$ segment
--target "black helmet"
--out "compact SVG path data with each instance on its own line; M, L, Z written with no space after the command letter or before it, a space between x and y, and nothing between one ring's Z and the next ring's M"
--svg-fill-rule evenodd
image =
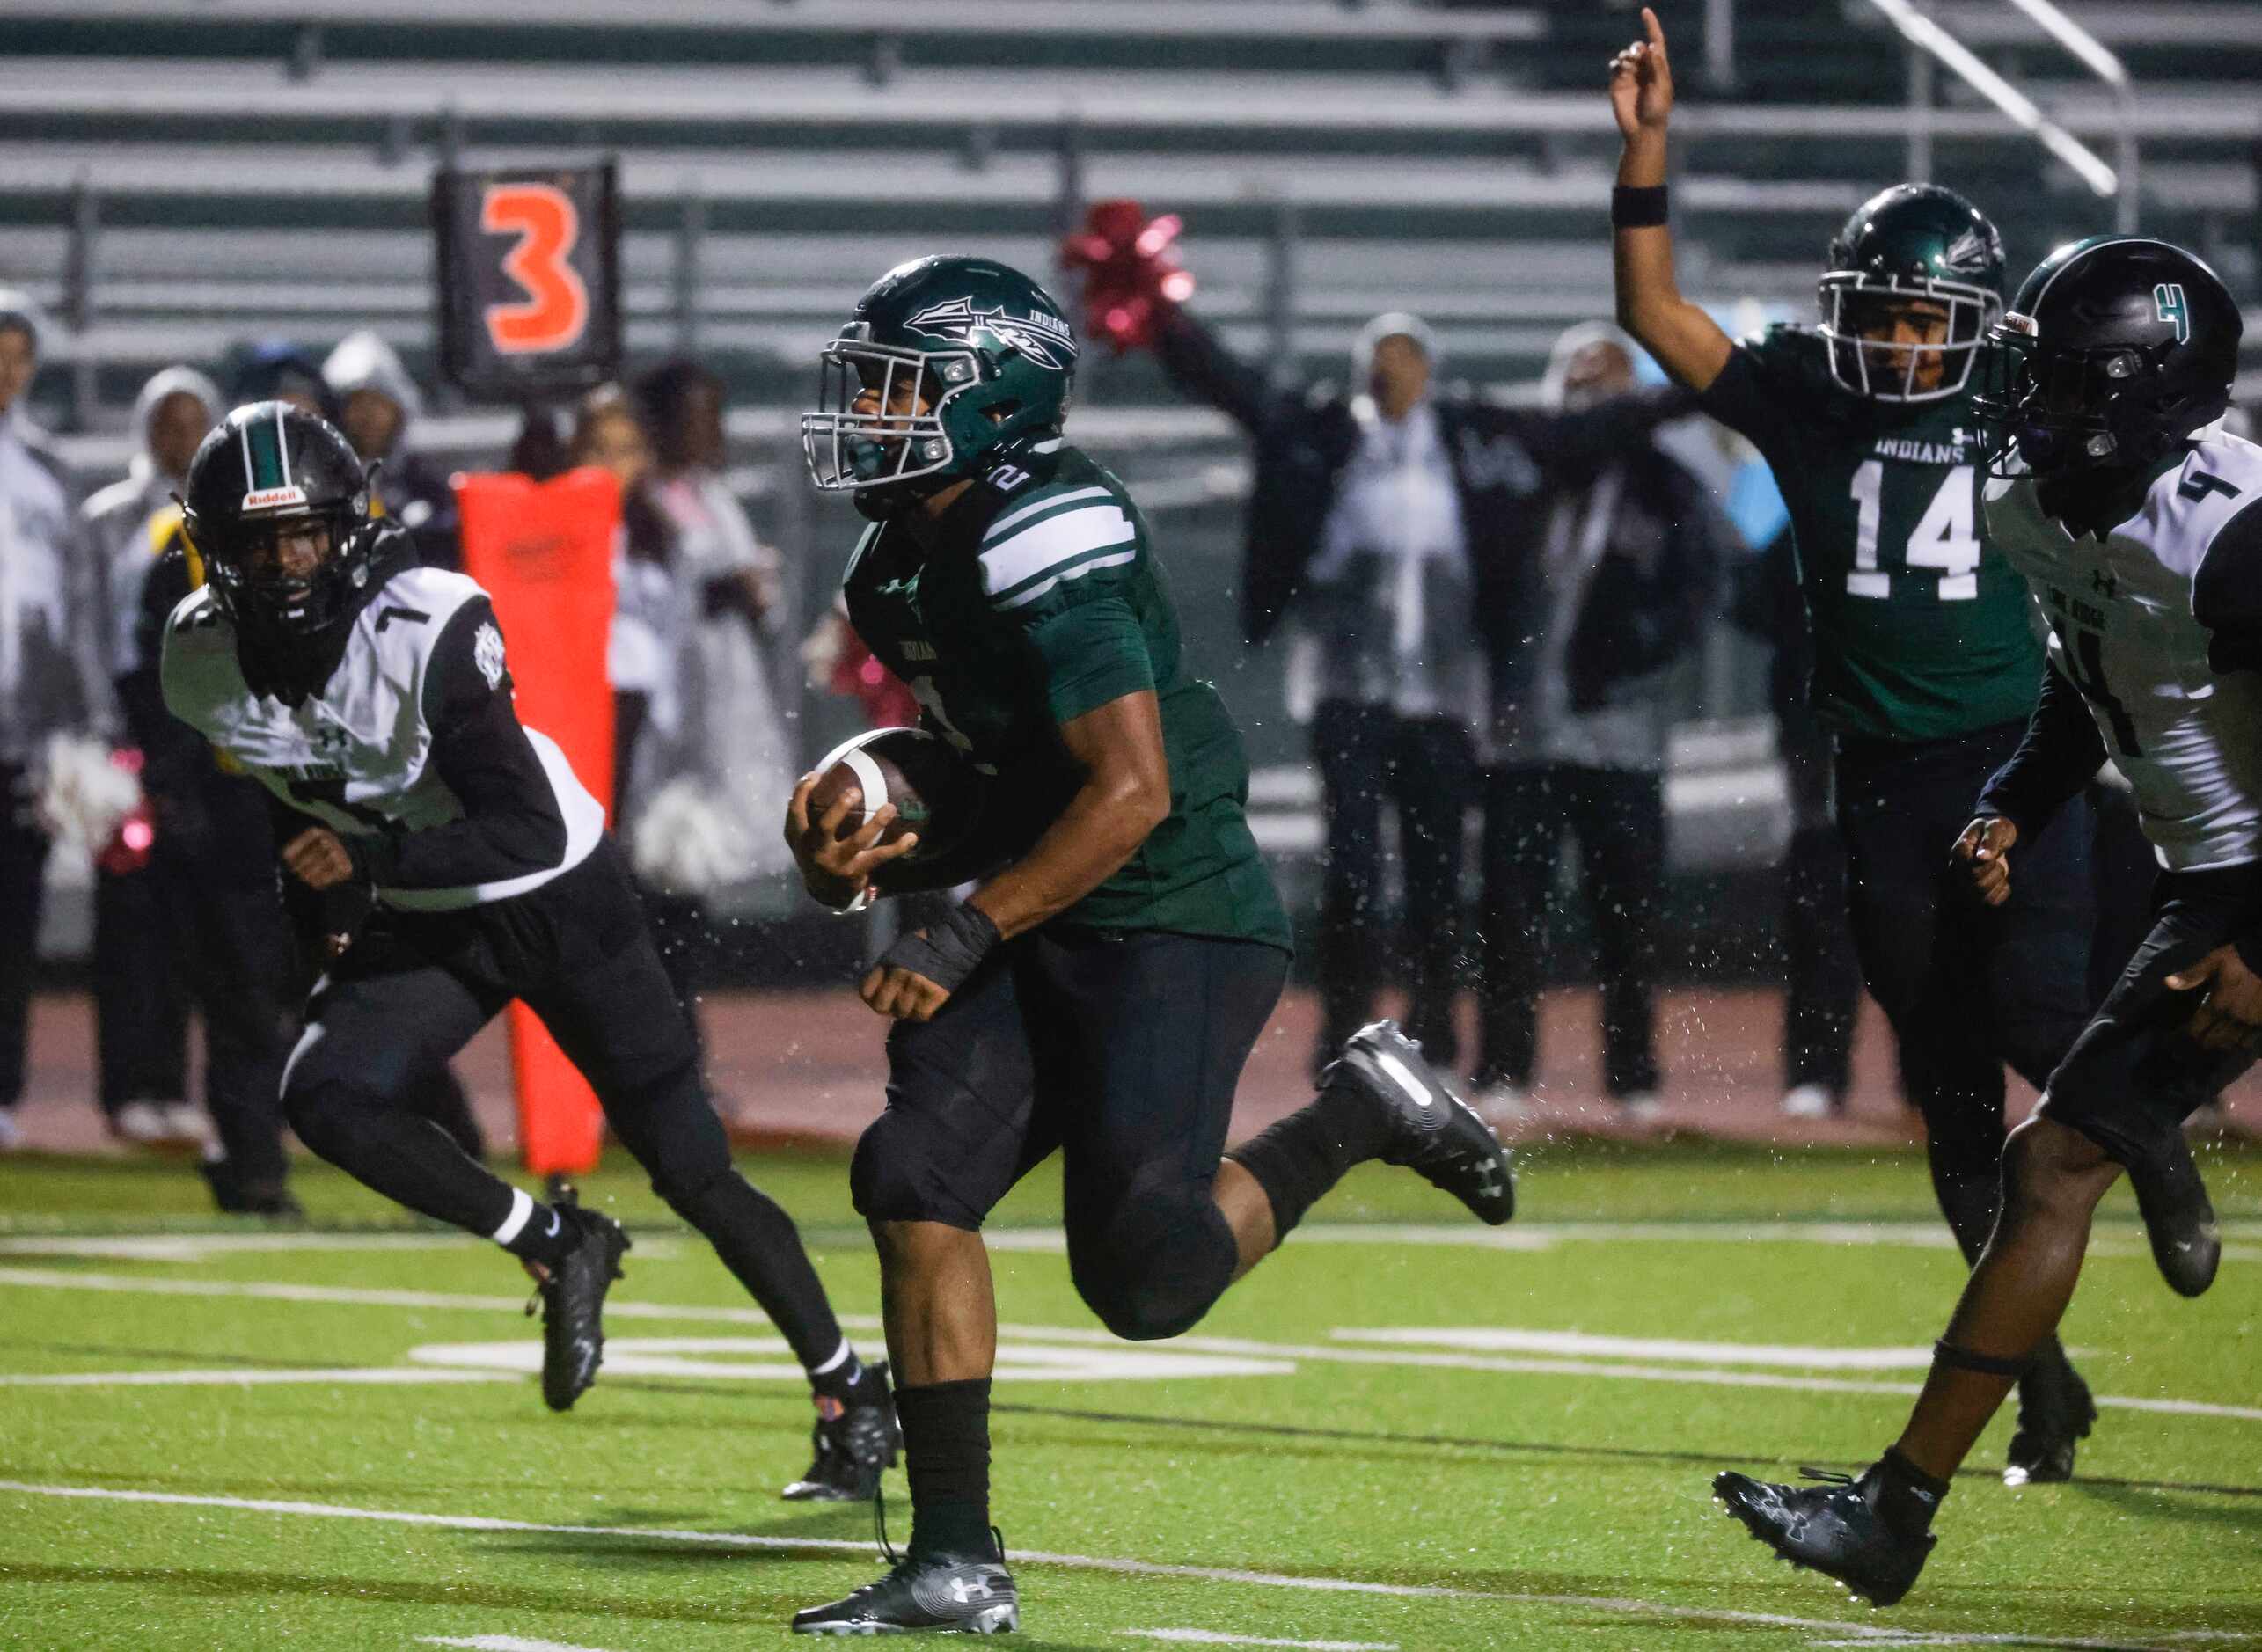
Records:
M191 461L181 501L185 528L205 566L209 583L239 632L257 640L290 642L317 636L353 616L382 581L372 564L372 550L384 536L381 523L371 521L370 474L340 432L326 421L282 401L267 400L238 406L206 435ZM330 551L307 579L287 579L259 566L253 552L274 536L278 523L317 517L327 526Z
M1991 337L1988 384L1974 406L1990 432L1990 468L1997 476L2014 473L2011 452L2038 476L2146 470L2176 451L2196 431L2221 417L2228 406L2243 325L2238 307L2214 272L2188 252L2156 239L2100 235L2060 248L2031 272Z
M1952 190L1929 184L1904 184L1886 189L1856 208L1830 245L1827 267L1817 287L1824 338L1828 340L1830 371L1841 385L1877 401L1900 403L1933 401L1959 394L1967 384L1981 340L2001 311L2005 271L2002 242L1995 228L1971 202ZM1941 344L1892 346L1900 370L1882 376L1874 369L1872 355L1879 347L1864 338L1882 307L1925 300L1945 309L1949 328ZM1919 365L1934 355L1942 362L1936 384L1916 388Z

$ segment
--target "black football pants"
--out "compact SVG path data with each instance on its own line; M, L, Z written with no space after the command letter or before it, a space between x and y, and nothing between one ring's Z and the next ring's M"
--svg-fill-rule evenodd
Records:
M1791 834L1783 862L1782 943L1785 959L1783 1079L1785 1090L1815 1085L1841 1098L1850 1087L1850 1052L1863 983L1849 932L1845 846L1831 815L1831 742L1800 707L1797 714L1778 716L1778 749L1783 762L1791 813Z
M647 929L619 853L608 837L582 864L531 893L471 909L427 914L380 910L311 998L307 1027L284 1075L283 1104L293 1128L311 1149L407 1208L483 1236L495 1232L514 1206L511 1188L461 1151L448 1131L412 1108L408 1097L514 997L527 1003L592 1086L613 1131L650 1175L655 1191L706 1239L776 1324L806 1367L827 1361L841 1344L839 1329L790 1217L733 1168L725 1131L704 1093L696 1046Z
M1486 1080L1527 1086L1535 1067L1539 997L1544 982L1559 859L1566 830L1575 836L1596 934L1601 1001L1605 1088L1614 1098L1655 1090L1659 1079L1655 1048L1656 923L1664 881L1665 843L1663 776L1656 772L1541 764L1501 768L1488 776L1484 814L1480 1071Z
M128 871L96 870L92 969L99 1101L106 1114L134 1101L178 1102L187 1094L187 1040L189 1005L172 936L166 920L157 870L148 864Z
M0 1107L13 1107L20 1098L24 1084L31 992L37 971L36 943L43 903L44 867L50 844L47 835L33 823L22 770L0 763Z
M1967 1261L1975 1260L1995 1224L2004 1139L2005 1064L2040 1089L2089 1019L2088 970L2095 908L2090 874L2091 818L2085 800L2070 802L2044 831L2010 852L2010 898L1999 908L1984 905L1950 852L1986 782L2017 745L2024 727L2014 723L1929 742L1840 742L1836 769L1838 822L1847 847L1850 913L1863 978L1894 1030L1903 1084L1925 1119L1935 1192Z
M1386 926L1382 824L1385 801L1396 808L1405 894L1406 954L1409 963L1408 1031L1442 1067L1453 1064L1457 1042L1451 1013L1460 976L1458 925L1465 815L1475 796L1477 772L1470 733L1452 718L1404 718L1389 708L1332 699L1318 705L1310 736L1321 778L1325 858L1316 962L1322 1014L1321 1053L1329 1056L1370 1017L1393 941Z
M1241 1071L1285 985L1289 954L1263 942L1150 932L1117 934L1044 928L1004 944L975 971L930 1022L896 1021L889 1034L888 1107L860 1139L851 1175L857 1210L872 1223L926 1221L974 1231L1020 1177L1058 1150L1064 1158L1064 1217L1072 1278L1084 1300L1115 1334L1135 1341L1177 1336L1198 1321L1233 1279L1237 1244L1212 1195Z

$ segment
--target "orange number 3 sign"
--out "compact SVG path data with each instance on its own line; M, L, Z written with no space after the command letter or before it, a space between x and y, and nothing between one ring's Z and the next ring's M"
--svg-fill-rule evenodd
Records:
M494 350L502 355L539 354L568 348L580 342L588 326L590 308L585 283L569 261L580 233L580 216L573 199L554 186L524 181L493 184L484 192L479 227L489 233L515 233L519 238L504 259L501 269L527 294L524 301L489 304L484 311L485 325Z

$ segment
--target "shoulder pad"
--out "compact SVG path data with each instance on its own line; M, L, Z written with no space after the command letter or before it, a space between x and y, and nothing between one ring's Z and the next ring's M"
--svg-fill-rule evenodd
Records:
M985 589L995 608L1007 611L1024 607L1062 584L1102 569L1129 565L1136 559L1138 525L1128 498L1114 479L1094 466L1084 473L1040 490L1035 497L1017 501L990 523L978 551Z

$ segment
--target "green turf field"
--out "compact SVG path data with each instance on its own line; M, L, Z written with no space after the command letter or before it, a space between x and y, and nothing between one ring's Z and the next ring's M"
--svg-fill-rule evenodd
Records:
M997 1510L1023 1590L1023 1644L1094 1648L1238 1640L1403 1648L1768 1648L1863 1644L2207 1648L2262 1641L2262 1156L2213 1155L2209 1173L2233 1240L2221 1282L2199 1303L2176 1300L2156 1278L2124 1194L2112 1200L2066 1335L2098 1393L2155 1407L2107 1407L2076 1485L2012 1493L1997 1483L2006 1419L1944 1511L1941 1548L1909 1603L1880 1614L1773 1561L1709 1502L1715 1468L1863 1463L1894 1433L1960 1276L1909 1156L1584 1145L1541 1155L1524 1175L1524 1219L1493 1237L1402 1172L1362 1173L1188 1340L1134 1347L1108 1340L1073 1296L1051 1224L1058 1182L1037 1177L999 1214ZM314 1230L273 1233L208 1220L195 1183L173 1166L0 1161L0 1647L11 1648L579 1648L660 1652L780 1644L789 1614L872 1575L869 1510L782 1505L773 1489L804 1466L808 1404L780 1343L711 1255L618 1168L587 1185L639 1235L615 1303L606 1375L568 1417L541 1407L522 1276L492 1247L413 1224L336 1176L304 1176ZM749 1163L802 1222L840 1310L875 1347L875 1273L834 1159Z

